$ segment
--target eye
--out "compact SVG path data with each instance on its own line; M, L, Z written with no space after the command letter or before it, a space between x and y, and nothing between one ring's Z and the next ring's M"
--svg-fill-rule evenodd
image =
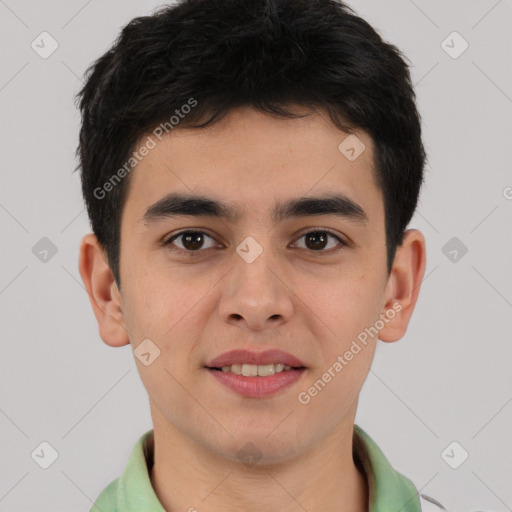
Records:
M213 237L202 231L187 230L176 234L162 242L162 246L167 246L172 252L186 253L190 254L196 252L201 252L200 249L207 249L214 246L204 247L204 242L205 236L213 241ZM313 252L336 252L342 248L348 246L342 239L330 231L322 229L315 229L304 234L296 240L305 239L305 248ZM329 238L336 240L341 247L332 251L325 250ZM174 240L181 240L181 247L174 244Z
M213 238L204 232L201 231L187 230L174 235L162 243L163 246L168 246L171 251L178 252L200 252L198 251L203 245L205 236L213 240ZM182 239L182 247L177 248L173 246L173 242L178 239Z
M333 233L326 230L316 229L316 230L307 232L301 236L298 240L305 238L306 249L309 249L314 252L335 252L348 245L339 237ZM327 244L328 238L331 238L337 240L341 246L333 251L326 251L322 249L325 249Z

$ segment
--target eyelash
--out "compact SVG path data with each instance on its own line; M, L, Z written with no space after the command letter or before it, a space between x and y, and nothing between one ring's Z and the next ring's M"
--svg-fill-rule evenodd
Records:
M194 251L183 249L172 246L172 242L181 236L188 234L193 234L197 233L205 235L213 239L208 233L198 230L187 229L180 232L165 240L161 244L162 246L166 246L169 250L175 253L182 253L192 256L197 253L203 252L208 249L199 249ZM308 234L317 233L324 233L336 239L342 245L337 249L313 251L315 250L308 250L313 254L317 253L319 254L324 253L331 254L339 251L348 246L349 245L339 237L329 230L318 228L313 228L313 229L301 235L297 240L299 240Z

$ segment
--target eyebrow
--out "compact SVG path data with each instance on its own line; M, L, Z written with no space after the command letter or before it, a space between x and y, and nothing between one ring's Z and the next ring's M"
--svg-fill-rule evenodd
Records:
M241 215L232 204L228 204L206 196L180 193L171 193L162 198L152 205L148 207L140 221L148 226L159 221L180 216L201 216L224 219L232 223L236 223L240 219ZM271 219L275 222L297 217L323 215L334 215L357 223L368 224L368 215L361 206L344 194L327 194L317 197L299 197L277 202L271 212Z

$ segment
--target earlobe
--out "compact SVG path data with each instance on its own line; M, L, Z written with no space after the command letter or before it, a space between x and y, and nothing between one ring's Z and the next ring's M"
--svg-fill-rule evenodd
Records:
M106 256L95 235L91 233L82 238L80 249L79 266L79 271L90 299L91 304L98 323L100 336L104 342L110 346L122 346L130 343L124 320L121 296L118 290L111 270L108 264Z
M388 319L383 328L379 333L379 339L386 342L392 342L401 339L405 333L417 301L426 266L426 246L425 239L422 233L414 228L405 232L403 243L397 249L391 273L386 284L384 313Z

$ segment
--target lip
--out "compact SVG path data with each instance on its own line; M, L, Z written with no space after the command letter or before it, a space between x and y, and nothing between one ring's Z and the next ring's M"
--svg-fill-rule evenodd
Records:
M306 366L301 360L294 356L278 349L266 350L262 352L257 352L249 350L244 350L238 349L224 353L207 363L206 367L211 368L221 368L224 366L230 366L234 364L242 364L265 365L276 363L284 364L296 368L302 368Z
M288 370L264 377L247 377L229 372L225 372L209 368L206 370L222 384L239 395L249 398L263 398L268 397L291 386L297 382L302 376L306 372L306 368Z

